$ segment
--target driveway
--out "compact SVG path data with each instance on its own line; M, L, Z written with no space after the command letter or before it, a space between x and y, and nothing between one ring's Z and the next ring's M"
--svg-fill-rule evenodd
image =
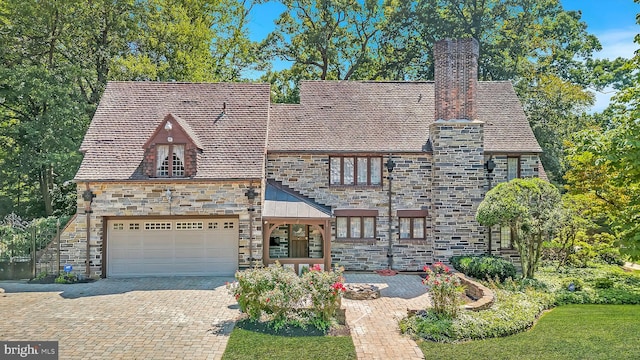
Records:
M0 287L6 291L0 295L0 340L46 341L51 340L59 342L59 359L220 359L239 312L235 300L226 292L225 283L234 278L206 277L177 277L165 278L102 279L93 283L66 285L53 284L39 285L20 282L0 281Z

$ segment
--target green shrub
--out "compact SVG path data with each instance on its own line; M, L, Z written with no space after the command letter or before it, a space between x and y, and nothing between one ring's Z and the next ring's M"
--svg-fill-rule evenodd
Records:
M428 340L436 342L450 342L453 337L452 323L452 319L445 316L438 315L432 311L427 310L419 312L413 316L402 319L399 323L400 332L404 334L410 334L413 338Z
M71 273L61 273L54 281L55 283L64 284L70 284L75 283L79 280L78 279L76 275Z
M467 275L482 280L498 278L501 282L509 278L515 278L517 273L514 265L510 262L501 258L493 256L456 256L449 259L455 269Z
M277 262L274 266L246 270L236 273L236 282L227 285L230 293L234 295L239 304L240 310L248 315L249 319L256 321L265 321L277 330L287 325L303 326L312 325L322 330L329 328L340 305L340 294L345 290L342 283L341 270L327 271L321 271L319 266L315 266L299 278L292 269L283 267Z
M583 289L584 283L580 278L575 277L571 277L563 280L562 287L564 290L572 292L576 291L580 291Z
M594 280L594 287L598 289L605 289L612 288L614 284L613 280L608 278L598 278Z

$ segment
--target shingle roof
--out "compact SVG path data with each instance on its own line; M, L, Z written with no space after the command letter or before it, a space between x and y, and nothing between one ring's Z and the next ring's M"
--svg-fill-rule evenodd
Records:
M415 152L428 151L429 126L435 119L434 82L383 82L361 81L308 81L301 84L300 92L301 100L299 105L272 104L269 127L268 151L369 152ZM478 119L484 122L485 152L541 152L521 105L510 82L480 82L478 88Z
M109 82L80 149L85 155L75 180L117 180L145 178L140 171L144 153L143 145L167 115L172 114L181 119L183 128L196 138L203 150L199 160L196 178L213 179L261 178L263 170L270 92L268 84L231 83L173 83L151 82Z

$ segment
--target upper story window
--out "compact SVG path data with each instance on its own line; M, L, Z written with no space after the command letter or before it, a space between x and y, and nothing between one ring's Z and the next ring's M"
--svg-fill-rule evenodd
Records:
M156 177L185 177L185 161L184 163L185 148L185 144L169 144L167 145L156 145L157 152L156 161Z
M520 177L520 157L508 157L507 160L507 180L509 181L516 178Z
M351 156L349 157L330 157L330 185L381 185L382 181L382 157L363 157Z

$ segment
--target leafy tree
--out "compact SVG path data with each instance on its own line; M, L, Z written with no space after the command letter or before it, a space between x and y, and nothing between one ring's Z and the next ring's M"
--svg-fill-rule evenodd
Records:
M513 235L513 242L520 255L523 272L523 276L527 278L533 278L541 253L543 242L548 239L557 227L556 219L561 209L561 199L559 191L552 184L537 178L529 178L527 179L515 179L509 182L500 184L488 192L477 210L476 218L479 223L485 226L492 226L497 225L510 227Z
M336 80L363 79L375 79L375 51L381 31L381 25L383 21L383 8L378 0L345 0L341 1L323 0L282 0L285 10L276 21L276 30L267 37L262 46L271 56L294 63L290 69L279 72L270 72L261 79L275 84L274 102L299 102L297 83L303 79Z
M132 15L136 25L129 34L128 41L130 51L114 59L112 66L113 78L123 80L202 81L238 81L242 72L259 61L257 45L249 40L247 27L248 15L254 4L252 0L218 0L214 1L196 0L183 1L167 0L148 0L136 2Z
M616 96L614 96L612 105L605 111L606 121L602 121L594 126L581 132L576 138L569 157L571 167L566 176L568 190L573 193L591 197L599 210L606 215L606 223L611 227L621 244L621 251L636 259L640 259L640 141L638 137L640 130L640 74L640 54L637 50L635 57L625 64L627 77ZM640 45L640 35L637 35L635 41ZM640 24L640 14L636 18Z

